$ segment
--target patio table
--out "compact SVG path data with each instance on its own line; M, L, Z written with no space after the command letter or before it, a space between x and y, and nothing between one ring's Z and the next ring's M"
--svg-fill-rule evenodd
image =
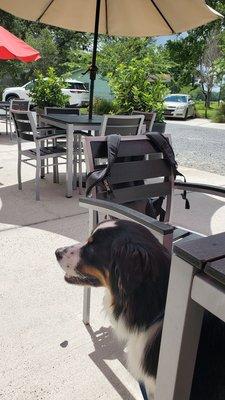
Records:
M42 114L40 117L40 123L49 125L66 130L67 152L66 175L67 184L66 195L68 198L72 197L73 189L73 151L74 153L73 144L74 142L80 134L74 135L74 131L84 130L95 131L93 132L99 131L103 118L103 116L97 115L93 115L92 119L89 119L88 115L57 114L50 114L46 115ZM75 175L75 182L77 182L76 171L74 171Z

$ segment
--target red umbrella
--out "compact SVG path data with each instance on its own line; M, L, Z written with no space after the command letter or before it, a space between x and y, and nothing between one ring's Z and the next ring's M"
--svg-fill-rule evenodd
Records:
M36 61L41 58L41 57L38 51L34 49L23 41L2 27L0 27L0 59L3 60L19 60L23 62L31 62Z

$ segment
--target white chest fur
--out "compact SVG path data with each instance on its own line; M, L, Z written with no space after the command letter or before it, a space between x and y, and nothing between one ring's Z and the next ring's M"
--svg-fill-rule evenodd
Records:
M142 364L145 353L145 348L147 343L155 333L158 328L159 323L155 324L145 331L129 331L125 324L122 316L120 316L118 320L115 319L113 314L112 303L110 292L106 288L106 292L103 301L104 310L110 320L112 326L118 339L124 341L127 346L127 365L129 370L134 377L139 381L144 382L147 389L150 395L154 397L155 385L155 379L145 373L142 367Z

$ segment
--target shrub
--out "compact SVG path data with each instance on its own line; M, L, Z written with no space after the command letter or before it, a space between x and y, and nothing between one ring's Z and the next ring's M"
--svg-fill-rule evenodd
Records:
M63 78L57 76L54 69L50 67L45 78L41 72L37 72L35 82L34 80L34 85L30 93L30 94L35 105L39 107L39 108L43 108L47 106L52 107L50 106L63 107L68 101L70 96L63 94L62 89L66 87L66 83L64 82Z
M225 123L225 104L224 102L220 104L220 106L215 112L212 118L213 121L216 122L221 123Z
M95 113L101 115L105 114L109 114L113 112L113 106L112 101L106 99L100 98L96 98L95 97L93 106L94 112Z
M167 90L165 85L160 78L160 76L150 71L154 70L153 61L148 57L141 60L133 59L129 65L119 64L114 74L109 74L108 76L110 85L115 96L113 102L116 112L121 113L126 113L130 114L133 110L138 110L146 112L155 111L157 112L157 122L163 122L163 100Z

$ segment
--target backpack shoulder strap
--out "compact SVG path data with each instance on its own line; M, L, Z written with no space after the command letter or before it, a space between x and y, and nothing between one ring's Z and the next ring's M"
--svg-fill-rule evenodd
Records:
M165 159L169 164L172 168L175 176L178 174L177 167L177 163L175 159L175 155L172 147L168 139L163 134L159 133L152 133L150 134L146 134L150 142L154 148L158 151L162 152Z
M166 160L171 167L173 171L174 177L178 176L182 176L184 180L184 182L186 182L186 178L185 177L182 173L178 171L177 167L178 167L173 149L168 139L163 134L159 133L149 133L151 134L146 134L147 137L154 148L158 151L162 152L165 160ZM186 196L186 191L184 190L181 196L185 201L185 208L188 209L190 208L190 204Z
M121 138L121 136L115 134L113 135L106 136L107 146L107 151L108 163L106 167L102 169L102 168L97 169L89 173L86 180L86 196L90 195L92 189L99 183L104 181L107 177L110 172L111 168L117 157L118 152Z

